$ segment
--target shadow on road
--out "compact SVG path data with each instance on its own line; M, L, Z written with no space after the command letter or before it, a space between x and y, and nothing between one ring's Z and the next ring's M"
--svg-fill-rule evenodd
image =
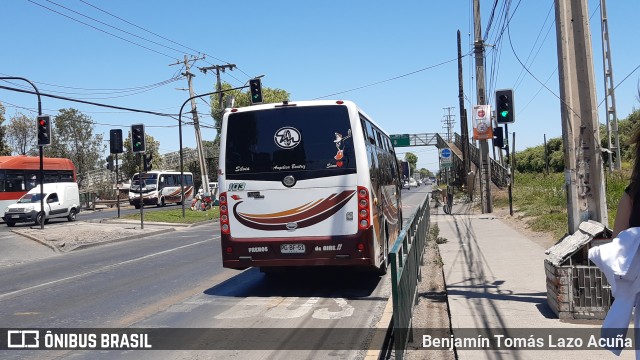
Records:
M208 295L236 297L269 297L273 296L292 297L321 297L360 298L369 298L383 278L374 274L343 268L320 267L314 268L288 269L281 273L267 274L262 273L256 268L249 269L203 292Z

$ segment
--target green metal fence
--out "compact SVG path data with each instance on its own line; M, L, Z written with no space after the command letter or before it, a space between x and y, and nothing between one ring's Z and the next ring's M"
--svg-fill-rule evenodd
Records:
M417 302L417 285L421 278L421 267L429 229L429 200L427 196L424 201L411 216L401 232L399 237L392 248L389 255L391 268L392 296L393 306L393 330L395 353L395 359L402 360L409 341L413 341L412 322L413 307Z

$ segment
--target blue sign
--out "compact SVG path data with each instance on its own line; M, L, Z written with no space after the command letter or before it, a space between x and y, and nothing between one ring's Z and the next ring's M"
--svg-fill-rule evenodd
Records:
M451 156L451 150L447 148L444 148L443 150L442 148L440 153L442 158L450 158Z

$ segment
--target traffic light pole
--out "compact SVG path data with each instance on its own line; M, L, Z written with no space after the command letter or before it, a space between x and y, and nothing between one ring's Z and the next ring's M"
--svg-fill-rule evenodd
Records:
M183 110L187 103L194 99L201 97L208 96L215 94L220 94L227 91L234 91L242 89L248 86L242 86L240 87L234 88L226 90L217 91L203 94L192 96L184 101L180 109L178 116L179 138L180 169L180 182L182 201L182 214L183 218L186 216L185 211L184 180L183 157L182 127L182 121L181 119Z
M40 185L40 211L43 215L40 224L40 228L44 230L44 202L43 197L44 193L43 186L44 179L43 158L43 145L39 145L39 163ZM38 116L42 116L42 111L41 98L40 93L36 86L29 80L25 78L21 77L0 77L0 80L20 80L24 81L28 83L33 87L35 91L37 96L37 100Z
M508 160L507 166L508 172L507 170L508 182L508 194L509 204L510 216L513 216L513 209L512 186L512 178L511 174L513 170L510 166L511 161L510 154L510 145L508 141L508 123L505 123L505 137L503 138L507 139L507 143L505 148L506 152L506 156Z
M119 181L118 159L118 155L116 152L115 157L115 162L116 182L116 191L117 191L116 195L116 199L117 209L118 218L120 218L120 200Z
M141 225L141 229L144 229L144 222L143 211L144 205L143 201L142 188L143 183L142 168L142 163L144 155L144 153L138 153L139 161L139 175L138 179L139 185L139 191L140 209Z

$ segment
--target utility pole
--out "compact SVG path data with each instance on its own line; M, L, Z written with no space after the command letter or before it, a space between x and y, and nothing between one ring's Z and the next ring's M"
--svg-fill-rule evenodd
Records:
M459 91L458 98L459 96L460 119L462 147L463 161L463 171L464 173L462 177L468 189L468 194L470 199L472 198L473 190L473 183L471 183L468 178L470 170L469 145L467 114L464 104L463 72L462 63L462 55L460 31L458 29L457 34L458 60L458 69Z
M621 158L619 142L618 122L616 110L615 97L615 88L613 78L613 72L611 56L611 49L609 39L607 14L606 13L606 0L600 0L602 31L601 31L605 93L605 103L606 125L608 141L608 147L611 152L607 152L607 157L609 165L609 170L621 170ZM615 153L615 160L611 158L613 153Z
M444 124L443 128L446 129L447 137L447 142L452 142L452 133L454 121L453 118L456 115L452 115L451 112L452 109L455 109L455 107L446 107L442 109L444 110L448 110L448 114L444 116L443 122Z
M220 71L225 72L226 69L233 71L236 66L235 64L227 64L225 65L215 65L207 67L203 67L199 68L205 75L208 70L215 70L217 79L216 84L216 91L219 91L218 98L218 108L221 112L223 108L223 95L221 91L221 84ZM219 135L221 123L221 119L216 119L216 130Z
M484 51L484 44L482 38L480 12L480 5L479 0L474 0L474 6L473 10L474 16L474 35L475 37L474 46L476 73L477 101L478 105L486 105L485 86ZM481 187L482 209L482 213L492 213L491 184L491 178L489 162L489 148L487 140L479 140L481 165Z
M593 61L587 2L582 0L555 0L556 26L563 140L565 163L565 184L567 192L568 230L570 234L575 233L582 221L595 220L608 227L608 215L606 206L602 158L600 152L599 122L596 101Z
M195 75L190 72L190 64L187 55L185 55L184 60L185 72L182 74L187 77L190 96L191 98L191 111L193 120L196 139L196 144L201 172L201 178L204 195L209 195L209 187L208 185L209 181L207 168L204 153L197 111L196 102L194 97L195 95L192 84L192 79ZM204 59L204 57L200 58L194 58L193 61ZM170 65L177 65L181 62L179 62Z

